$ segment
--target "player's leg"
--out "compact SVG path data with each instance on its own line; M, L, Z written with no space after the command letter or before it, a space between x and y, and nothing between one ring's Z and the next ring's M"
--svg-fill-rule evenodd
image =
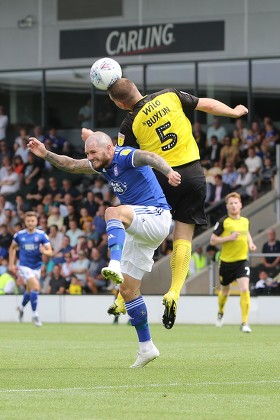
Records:
M241 331L245 333L250 333L251 329L248 324L248 321L250 309L250 305L251 299L250 301L249 281L249 277L242 277L237 279L240 289L240 298L241 316L242 318Z
M105 215L106 225L107 225L106 229L108 237L108 247L110 251L110 261L108 267L104 267L101 272L104 277L108 280L112 280L115 284L119 284L123 282L123 277L121 271L120 264L122 256L125 239L125 229L129 227L134 217L134 211L132 207L128 206L119 206L117 207L111 207L106 210Z
M159 356L159 352L155 345L153 344L148 323L148 314L146 305L142 295L140 293L140 289L141 281L127 274L124 274L124 281L120 286L120 291L124 299L127 312L130 317L131 324L135 329L138 337L139 345L139 351L135 363L129 367L133 368L141 368ZM142 276L142 272L140 272L139 276ZM135 267L136 272L139 271Z
M218 295L218 313L216 321L216 326L218 327L222 327L223 323L224 310L226 302L227 302L229 294L230 294L230 287L231 286L227 285L226 286L220 285L220 289Z
M19 321L22 322L23 322L24 310L25 306L27 305L30 300L30 293L28 289L25 281L24 280L25 285L25 289L22 300L21 304L17 307Z
M165 308L163 316L163 324L168 329L172 328L176 318L177 303L188 272L191 258L192 244L192 240L194 229L194 225L191 225L177 221L175 221L175 226L173 238L174 240L173 245L173 249L170 262L172 277L170 289L163 297L163 304Z
M29 278L27 282L28 288L30 291L30 302L32 310L32 320L34 324L34 325L39 327L43 325L39 319L39 317L37 309L39 292L40 292L40 286L38 278L34 276L30 278Z

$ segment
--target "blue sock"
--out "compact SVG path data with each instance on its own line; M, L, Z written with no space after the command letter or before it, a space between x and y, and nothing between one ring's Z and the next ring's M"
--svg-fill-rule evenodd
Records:
M26 306L30 299L30 297L29 293L25 291L23 297L22 302L21 306L22 304L22 307L25 307Z
M128 315L130 316L131 325L135 327L138 336L139 342L145 342L151 340L151 337L148 322L147 308L143 298L140 294L140 296L133 300L125 303Z
M38 296L39 292L34 290L31 290L30 295L30 301L33 312L35 312L37 308Z
M112 219L107 222L107 228L108 242L108 246L110 250L110 259L113 260L121 261L122 252L124 244L125 238L125 231L123 223L121 221L114 219Z

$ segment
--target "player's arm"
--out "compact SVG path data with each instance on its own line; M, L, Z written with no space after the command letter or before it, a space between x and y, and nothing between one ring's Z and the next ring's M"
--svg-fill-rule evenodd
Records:
M148 152L149 151L136 150L134 154L133 162L134 166L143 166L148 165L154 168L164 174L168 178L170 185L175 186L179 185L181 181L181 176L178 172L174 171L164 159L160 156L154 153Z
M250 251L256 251L257 247L254 243L251 235L249 231L248 230L247 236L249 248Z
M219 101L211 98L199 98L198 104L197 105L195 109L199 111L201 111L217 116L225 116L233 118L238 118L244 115L248 114L248 110L245 106L241 105L237 105L234 109L228 106L222 102Z
M45 256L52 257L53 255L53 251L50 243L45 243L47 244L40 244L40 247L39 248L42 255L47 255Z
M222 237L217 235L214 233L213 232L210 238L210 244L213 245L221 245L226 242L233 241L235 241L238 237L241 234L238 232L233 232L228 236Z
M30 137L28 145L28 149L37 156L47 161L57 168L66 172L74 173L79 174L91 174L94 172L90 166L88 159L79 159L79 160L63 155L58 155L55 153L51 152L46 149L44 144L34 137Z
M9 249L9 271L13 274L15 274L16 268L15 264L16 258L16 252L18 248L18 246L16 242L12 241L12 242Z

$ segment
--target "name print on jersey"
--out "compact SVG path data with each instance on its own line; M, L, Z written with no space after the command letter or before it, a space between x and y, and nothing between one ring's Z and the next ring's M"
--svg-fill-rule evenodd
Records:
M170 112L170 109L167 105L152 115L150 118L142 123L143 125L147 125L148 127L152 127L156 122L160 120L160 118L166 115ZM154 101L149 102L149 105L143 108L142 112L147 116L159 107L161 106L161 104L160 100L156 100L153 102Z

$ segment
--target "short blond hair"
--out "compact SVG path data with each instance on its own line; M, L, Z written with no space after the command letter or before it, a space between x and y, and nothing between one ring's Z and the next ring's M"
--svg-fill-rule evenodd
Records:
M226 204L230 198L234 198L238 199L241 203L242 202L240 194L236 192L232 192L232 193L227 194L225 198Z

